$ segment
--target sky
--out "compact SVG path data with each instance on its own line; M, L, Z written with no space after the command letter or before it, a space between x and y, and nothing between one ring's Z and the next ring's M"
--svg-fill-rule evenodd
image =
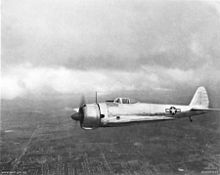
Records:
M105 0L73 0L2 0L1 45L1 99L12 99L31 95L62 94L100 91L143 90L150 89L158 91L167 91L179 88L194 88L201 85L220 90L220 1L208 1L200 0L193 1L169 0Z

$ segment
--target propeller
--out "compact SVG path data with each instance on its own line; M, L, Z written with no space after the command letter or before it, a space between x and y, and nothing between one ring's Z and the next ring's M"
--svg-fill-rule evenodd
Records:
M76 121L76 124L78 120L80 123L81 128L83 128L82 124L83 126L83 124L85 113L84 114L84 109L86 106L86 102L85 97L86 96L82 95L81 100L79 105L79 109L77 109L79 110L75 109L76 113L72 114L71 117L72 119ZM97 91L96 93L96 99L95 101L98 106Z
M71 118L77 122L78 120L80 123L81 128L82 126L82 125L84 118L84 113L83 109L86 105L86 101L84 95L81 97L81 99L78 112L75 113L71 115Z

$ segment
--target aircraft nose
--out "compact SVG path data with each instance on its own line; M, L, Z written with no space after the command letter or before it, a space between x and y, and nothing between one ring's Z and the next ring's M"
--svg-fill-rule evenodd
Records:
M73 114L72 113L71 118L74 120L79 121L80 120L80 116L78 112Z

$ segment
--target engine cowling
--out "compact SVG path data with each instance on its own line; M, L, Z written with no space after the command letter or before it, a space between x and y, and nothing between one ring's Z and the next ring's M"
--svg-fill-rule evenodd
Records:
M99 108L98 104L88 104L84 106L82 110L83 110L83 118L81 123L81 127L84 129L92 129L96 128L100 126L101 118L100 108Z

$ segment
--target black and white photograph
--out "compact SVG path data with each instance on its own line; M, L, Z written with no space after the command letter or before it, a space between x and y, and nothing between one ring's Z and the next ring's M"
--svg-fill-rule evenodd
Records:
M0 175L220 175L220 0L215 0L1 0L1 71L0 159Z

